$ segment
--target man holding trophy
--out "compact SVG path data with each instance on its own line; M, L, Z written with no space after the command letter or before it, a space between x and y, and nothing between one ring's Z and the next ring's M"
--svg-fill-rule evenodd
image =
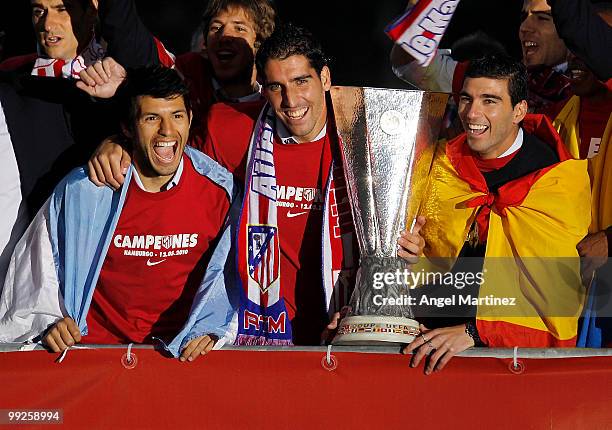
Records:
M428 191L419 213L429 219L421 232L426 240L424 263L443 271L440 261L433 262L436 257L446 259L446 270L462 265L469 257L478 257L483 281L479 289L475 316L458 325L429 329L421 325L421 335L403 349L404 353L412 353L411 365L416 367L427 354L426 374L442 369L453 355L475 345L494 347L572 347L576 344L577 322L584 296L580 280L580 265L576 245L586 235L590 220L588 175L584 161L571 159L558 135L552 131L549 121L540 116L526 115L526 72L522 65L508 58L489 57L471 62L460 94L459 113L465 132L438 150L433 163ZM486 298L513 295L512 311L489 303Z

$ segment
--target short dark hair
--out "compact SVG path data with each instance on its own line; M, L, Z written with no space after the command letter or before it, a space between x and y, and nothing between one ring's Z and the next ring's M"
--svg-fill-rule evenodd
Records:
M304 55L309 61L311 66L320 74L324 66L327 66L329 61L325 55L321 45L308 30L293 24L289 23L277 27L270 37L263 43L258 52L256 58L256 64L258 72L263 76L266 63L271 59L278 59L282 60L295 55Z
M271 35L275 28L276 11L270 0L209 0L208 4L203 14L202 21L202 28L205 36L207 34L210 24L214 17L230 8L237 7L243 9L254 22L256 35L256 49Z
M495 79L508 79L508 89L512 105L514 106L523 100L527 100L528 90L528 80L526 67L521 63L506 55L487 55L480 58L472 60L469 64L465 73L465 78L479 78L481 77Z
M178 97L182 97L184 101L186 110L188 114L192 111L187 87L176 70L158 65L129 69L126 79L119 88L118 95L119 102L121 106L121 120L127 127L131 129L138 114L138 108L137 97L142 96L148 96L156 98L172 99Z
M507 55L507 52L505 48L499 41L480 30L479 30L456 40L451 46L451 57L456 61L462 62L481 57L485 55L497 54L502 55Z

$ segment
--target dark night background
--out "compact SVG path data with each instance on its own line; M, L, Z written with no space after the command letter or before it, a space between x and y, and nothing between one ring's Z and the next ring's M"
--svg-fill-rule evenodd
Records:
M310 0L298 2L293 0L276 0L275 3L281 19L306 26L321 40L327 53L332 59L332 79L334 84L387 87L406 87L391 71L388 58L392 44L383 31L384 27L403 12L408 0ZM481 30L502 42L513 55L520 58L520 48L518 40L518 28L520 21L521 0L462 0L444 39L441 47L446 46L457 38L477 30ZM172 52L179 54L188 50L192 33L198 24L207 0L136 0L140 15L151 31L166 44ZM26 0L10 1L11 11L5 8L0 17L0 29L6 32L3 57L33 52L35 47L30 20L30 2Z

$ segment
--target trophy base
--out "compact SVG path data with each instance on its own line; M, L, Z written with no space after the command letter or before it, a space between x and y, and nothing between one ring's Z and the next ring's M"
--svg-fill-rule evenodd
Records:
M333 345L380 345L399 344L407 344L413 341L420 333L418 321L403 317L379 316L365 315L367 316L352 316L344 318L341 322L337 333L332 342Z

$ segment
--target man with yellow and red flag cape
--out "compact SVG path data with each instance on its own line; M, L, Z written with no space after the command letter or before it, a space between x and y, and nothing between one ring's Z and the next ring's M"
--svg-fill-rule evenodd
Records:
M580 278L580 263L576 245L586 235L590 220L590 187L586 161L573 159L546 117L527 114L527 78L524 66L507 57L490 56L471 62L460 95L459 112L465 133L438 148L434 158L428 191L419 213L428 220L420 232L426 242L423 257L415 270L459 273L465 271L472 273L472 279L481 279L473 295L462 300L472 308L473 316L448 324L440 317L436 329L435 318L426 319L430 327L422 326L422 335L403 350L412 353L412 367L429 355L426 373L442 369L453 355L475 345L494 347L575 347L578 320L584 299ZM422 296L436 286L427 285L417 289Z

